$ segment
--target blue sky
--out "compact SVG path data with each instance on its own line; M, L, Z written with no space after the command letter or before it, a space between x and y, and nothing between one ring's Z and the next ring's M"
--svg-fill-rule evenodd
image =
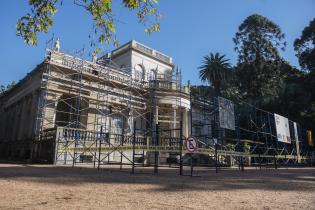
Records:
M255 13L265 16L279 25L285 34L288 45L285 52L281 52L282 56L294 66L299 66L292 46L295 39L300 36L302 30L315 16L315 0L309 0L159 0L159 9L163 15L161 23L161 31L150 36L144 34L144 27L138 23L134 14L122 7L118 0L114 0L114 11L119 21L116 26L119 40L121 44L134 39L173 57L174 62L181 67L183 75L183 81L191 80L193 84L200 84L197 68L200 64L203 56L211 52L217 52L225 54L230 59L232 64L236 63L237 55L234 51L234 45L232 40L239 26L246 17ZM55 17L55 24L49 33L39 35L38 46L34 47L25 45L22 39L16 36L15 24L18 18L28 12L29 8L26 0L7 0L2 2L0 17L0 44L1 48L0 53L1 64L0 69L0 84L7 84L13 80L17 81L21 79L38 64L43 60L46 46L45 42L53 36L61 38L61 48L71 51L75 51L84 47L89 51L90 42L88 35L91 31L92 24L91 17L81 8L73 5L73 0L66 0ZM105 51L111 51L113 47L107 46Z

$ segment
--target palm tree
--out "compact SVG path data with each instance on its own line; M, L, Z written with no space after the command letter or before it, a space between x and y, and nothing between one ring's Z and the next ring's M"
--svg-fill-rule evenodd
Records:
M216 96L220 96L221 88L225 81L229 70L231 66L231 65L228 61L230 60L225 58L225 55L221 55L218 53L215 54L211 53L208 55L204 56L204 61L203 59L202 64L199 68L198 66L199 72L199 76L202 81L206 81L210 83L209 84L213 86L216 94Z

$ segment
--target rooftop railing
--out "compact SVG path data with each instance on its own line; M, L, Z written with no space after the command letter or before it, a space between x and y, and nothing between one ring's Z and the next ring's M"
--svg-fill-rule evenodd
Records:
M128 74L115 69L104 66L84 60L80 58L63 53L51 51L50 56L50 62L60 65L62 65L75 70L89 73L112 81L130 85L132 87L140 89L150 88L154 87L153 84L157 85L156 88L159 88L173 90L179 90L185 93L189 93L189 88L185 87L180 87L178 83L170 79L168 74L163 75L159 75L158 80L150 80L149 82L141 80L132 80L132 76Z
M129 48L133 48L138 50L144 53L153 57L157 58L157 59L167 63L172 64L172 58L164 54L146 46L140 43L133 40L132 41L124 45L119 48L118 48L112 52L112 55L114 55L118 54L123 51Z

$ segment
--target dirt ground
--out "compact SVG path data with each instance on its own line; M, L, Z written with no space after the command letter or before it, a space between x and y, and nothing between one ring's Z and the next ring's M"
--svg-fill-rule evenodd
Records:
M178 169L160 169L159 174L152 174L152 169L141 170L136 168L136 174L131 174L128 168L124 173L114 168L98 170L91 168L76 168L47 165L0 164L0 209L266 209L315 209L315 169L308 168L298 169L264 169L260 170L249 169L242 172L235 169L221 170L217 175L214 170L200 171L196 172L200 177L178 176ZM188 168L184 173L189 173Z

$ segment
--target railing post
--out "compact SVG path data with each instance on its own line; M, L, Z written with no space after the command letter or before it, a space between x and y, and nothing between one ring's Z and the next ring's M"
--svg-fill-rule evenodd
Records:
M63 128L57 127L56 129L55 142L54 140L55 144L55 150L54 157L55 155L54 159L54 163L52 164L56 165L58 160L59 146L60 137L61 137L63 130Z
M218 157L217 148L217 146L218 148L217 143L215 143L215 165L216 173L218 173Z
M136 136L136 121L134 121L133 134L133 139L132 143L133 147L133 151L132 166L132 174L136 173L135 172L135 152Z
M159 151L158 153L157 149L155 149L155 156L154 154L155 160L154 169L154 173L158 173L159 156ZM155 145L156 147L159 146L159 124L156 124L156 128L155 131L156 129L155 141Z
M63 129L62 134L62 138L65 138L65 143L63 145L66 150L64 150L63 159L64 157L64 165L66 165L67 161L67 156L68 142L68 130Z
M100 170L101 156L101 147L103 135L102 132L103 134L103 126L101 126L101 128L99 140L99 145L98 160L98 172ZM97 139L96 140L97 142Z
M279 168L277 166L277 159L275 154L274 157L274 165L275 169Z
M78 136L78 133L77 135L78 130L73 130L74 134L73 132L74 143L73 156L72 168L73 166L74 168L76 161L77 156L76 158L77 153L76 150L78 138L77 140Z
M190 175L192 178L193 174L193 153L191 153L190 156L191 160L190 161L191 166L190 171Z

